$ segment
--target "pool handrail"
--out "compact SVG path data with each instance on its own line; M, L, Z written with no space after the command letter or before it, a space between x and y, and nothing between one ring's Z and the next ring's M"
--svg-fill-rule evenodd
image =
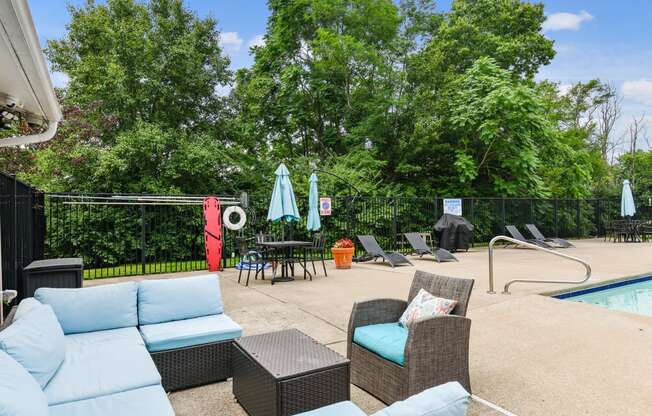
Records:
M578 258L533 244L502 235L500 235L493 238L490 242L488 247L489 265L489 290L486 292L490 294L495 294L494 288L493 257L494 244L499 241L506 241L521 246L545 252L580 263L585 267L586 273L583 279L579 281L542 280L534 279L515 279L510 281L505 284L503 294L510 294L509 287L514 283L544 283L567 284L580 284L586 282L591 276L592 271L590 265L586 262Z

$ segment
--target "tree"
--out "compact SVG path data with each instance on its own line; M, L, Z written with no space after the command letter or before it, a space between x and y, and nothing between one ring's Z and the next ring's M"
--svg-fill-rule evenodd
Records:
M133 0L109 0L103 5L90 0L81 7L68 6L71 17L66 36L62 39L49 41L46 53L54 70L64 72L70 79L67 89L67 99L72 103L87 107L93 106L95 118L110 115L116 117L116 130L130 129L139 121L156 123L167 128L193 128L213 122L222 111L222 103L215 91L217 87L230 82L229 60L223 55L218 43L220 35L215 28L216 23L212 18L201 19L183 7L183 0L153 0L143 3Z
M425 52L440 62L442 70L455 73L460 73L471 67L479 57L492 57L500 67L509 71L514 77L532 78L542 65L547 65L555 55L552 42L542 34L542 25L545 20L543 3L531 3L518 0L455 0L435 36L431 39Z
M466 190L463 194L469 194L472 189L483 194L510 196L542 196L543 186L538 171L539 161L537 150L537 143L547 138L550 133L541 100L534 90L512 78L510 73L502 68L491 58L479 58L464 75L449 86L450 106L446 119L450 126L450 139L456 144L454 164L458 173L457 177Z

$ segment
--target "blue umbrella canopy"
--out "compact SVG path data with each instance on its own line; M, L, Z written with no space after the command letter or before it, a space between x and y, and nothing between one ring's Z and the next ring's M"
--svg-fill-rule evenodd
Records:
M626 216L632 217L636 212L635 204L632 192L630 186L629 180L624 180L623 183L622 193L621 200L621 217L628 217Z
M321 228L321 224L320 219L318 208L318 180L316 174L312 173L309 179L309 211L307 221L307 229L310 231L317 231Z
M300 217L296 202L295 197L289 176L289 170L282 162L275 171L276 179L268 211L267 220L272 221L288 221L286 222L298 221Z

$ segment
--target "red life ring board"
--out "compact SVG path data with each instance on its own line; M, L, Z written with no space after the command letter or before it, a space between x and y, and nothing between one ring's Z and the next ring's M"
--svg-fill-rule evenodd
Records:
M209 272L215 272L221 269L222 251L222 222L221 207L219 199L214 197L208 197L203 200L204 223L204 229L206 256Z

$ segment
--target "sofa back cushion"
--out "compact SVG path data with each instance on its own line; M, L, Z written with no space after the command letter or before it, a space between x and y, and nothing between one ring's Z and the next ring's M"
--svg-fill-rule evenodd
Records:
M6 353L28 371L39 384L44 388L60 367L65 357L65 339L60 325L50 306L46 305L40 305L32 309L23 316L16 320L0 333L0 349Z
M48 416L49 412L46 397L36 381L27 371L27 370L3 351L0 351L0 415L7 416Z
M137 307L137 296L138 286L135 282L106 285L78 289L42 288L36 289L35 298L45 304L51 305L62 327L65 334L89 332L135 326L138 324Z
M43 305L39 301L32 297L30 297L22 300L19 304L13 319L17 320L26 315L30 311L34 308Z
M430 388L422 392L412 396L403 401L396 402L390 406L377 412L372 416L466 416L468 407L470 402L470 394L457 382L450 382Z
M138 315L140 325L148 325L223 313L219 280L216 274L195 277L160 280L146 280L139 282L138 293Z

